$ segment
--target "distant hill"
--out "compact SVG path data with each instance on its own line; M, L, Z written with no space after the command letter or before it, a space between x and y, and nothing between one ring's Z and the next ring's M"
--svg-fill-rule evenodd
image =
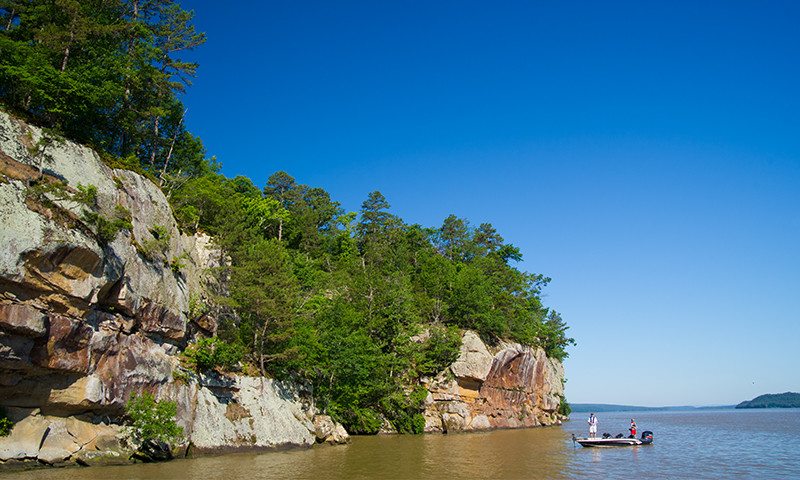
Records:
M761 395L749 401L743 401L734 407L738 409L743 408L800 408L800 393L788 392L779 394L767 394ZM573 405L573 411L575 410Z
M572 413L600 412L645 411L668 411L691 410L714 409L733 409L734 405L697 407L695 406L677 406L655 407L635 406L611 404L580 404L570 403Z

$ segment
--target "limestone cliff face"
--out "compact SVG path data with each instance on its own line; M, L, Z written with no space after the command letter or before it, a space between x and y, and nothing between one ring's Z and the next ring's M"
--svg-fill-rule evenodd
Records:
M424 381L429 393L426 403L426 432L448 432L481 430L497 428L513 428L560 424L563 417L556 412L564 395L563 386L564 371L561 363L546 356L543 350L514 343L501 343L494 347L489 347L473 332L468 331L464 334L459 358L450 368L434 379Z
M16 424L11 435L0 439L0 462L37 458L52 464L67 460L90 464L97 458L114 461L127 459L117 422L131 393L148 392L177 402L179 423L196 449L210 451L288 445L311 445L316 439L315 411L308 392L295 385L247 377L213 378L183 373L176 382L180 350L198 334L211 335L217 326L208 316L192 316L192 306L202 301L203 286L213 281L207 270L220 262L207 236L180 233L166 197L153 182L133 172L108 168L91 149L68 142L49 139L40 131L0 111L0 401ZM90 185L97 188L95 214L111 219L123 209L130 214L132 228L120 230L112 240L102 239L81 210L88 208L54 192L34 192L28 187L44 178L65 184L66 191L74 193Z

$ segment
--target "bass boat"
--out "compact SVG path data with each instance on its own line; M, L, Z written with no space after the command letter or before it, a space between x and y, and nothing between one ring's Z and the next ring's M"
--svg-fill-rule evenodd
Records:
M607 433L601 438L576 438L573 433L573 442L576 442L580 444L584 447L614 447L640 445L650 445L653 441L653 433L650 431L643 431L640 439L638 439L633 436L625 437L620 434L614 437Z

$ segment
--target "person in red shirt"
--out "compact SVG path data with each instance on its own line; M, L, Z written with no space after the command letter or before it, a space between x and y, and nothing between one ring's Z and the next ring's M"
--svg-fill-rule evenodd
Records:
M631 419L631 425L630 427L631 437L635 437L637 432L637 426L634 420L635 419Z

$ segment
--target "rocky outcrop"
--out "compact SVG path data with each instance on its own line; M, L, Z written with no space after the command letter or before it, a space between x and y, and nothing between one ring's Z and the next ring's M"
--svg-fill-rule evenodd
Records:
M474 332L466 331L463 337L459 358L450 368L435 378L422 380L429 392L425 408L426 432L452 432L482 430L498 428L513 428L560 424L563 419L557 412L564 395L563 384L564 373L562 364L546 356L543 350L517 344L503 342L494 347L488 347Z
M6 406L16 423L10 436L0 438L0 463L36 460L50 464L130 461L119 422L129 396L143 392L178 403L178 422L196 452L315 444L318 440L314 405L302 387L265 379L236 376L229 378L198 377L180 369L179 353L194 337L216 333L216 320L202 311L203 293L216 284L208 269L220 265L221 259L207 235L185 235L178 228L166 197L155 183L135 172L107 167L91 149L55 138L0 111L0 344L0 406ZM111 235L100 227L117 219L129 223Z
M112 464L128 463L132 450L126 447L122 441L123 431L119 425L109 424L107 419L92 418L86 415L65 417L43 415L37 410L11 408L10 417L17 422L8 437L0 437L0 460L9 465L21 464L27 461L37 461L52 465L75 463L83 465Z
M317 415L308 390L297 385L271 379L242 376L200 376L189 374L183 380L165 384L157 390L158 394L178 404L178 423L183 429L185 442L175 453L213 453L312 446L316 443L345 443L350 439L340 424L331 421L329 416ZM40 409L12 408L8 409L15 425L8 437L0 437L0 464L31 461L55 465L74 463L85 465L128 463L136 452L129 444L125 428L112 422L113 418L89 413L65 416L43 414Z
M332 420L330 416L324 415L319 415L314 418L314 425L317 442L331 444L339 444L348 443L350 439L349 435L342 425Z
M193 421L190 436L193 447L197 451L207 453L223 451L248 450L256 448L274 448L282 446L310 446L318 441L314 410L310 400L310 392L299 389L294 385L265 378L243 377L239 376L223 380L203 377L200 382L203 387L199 389L196 395Z

